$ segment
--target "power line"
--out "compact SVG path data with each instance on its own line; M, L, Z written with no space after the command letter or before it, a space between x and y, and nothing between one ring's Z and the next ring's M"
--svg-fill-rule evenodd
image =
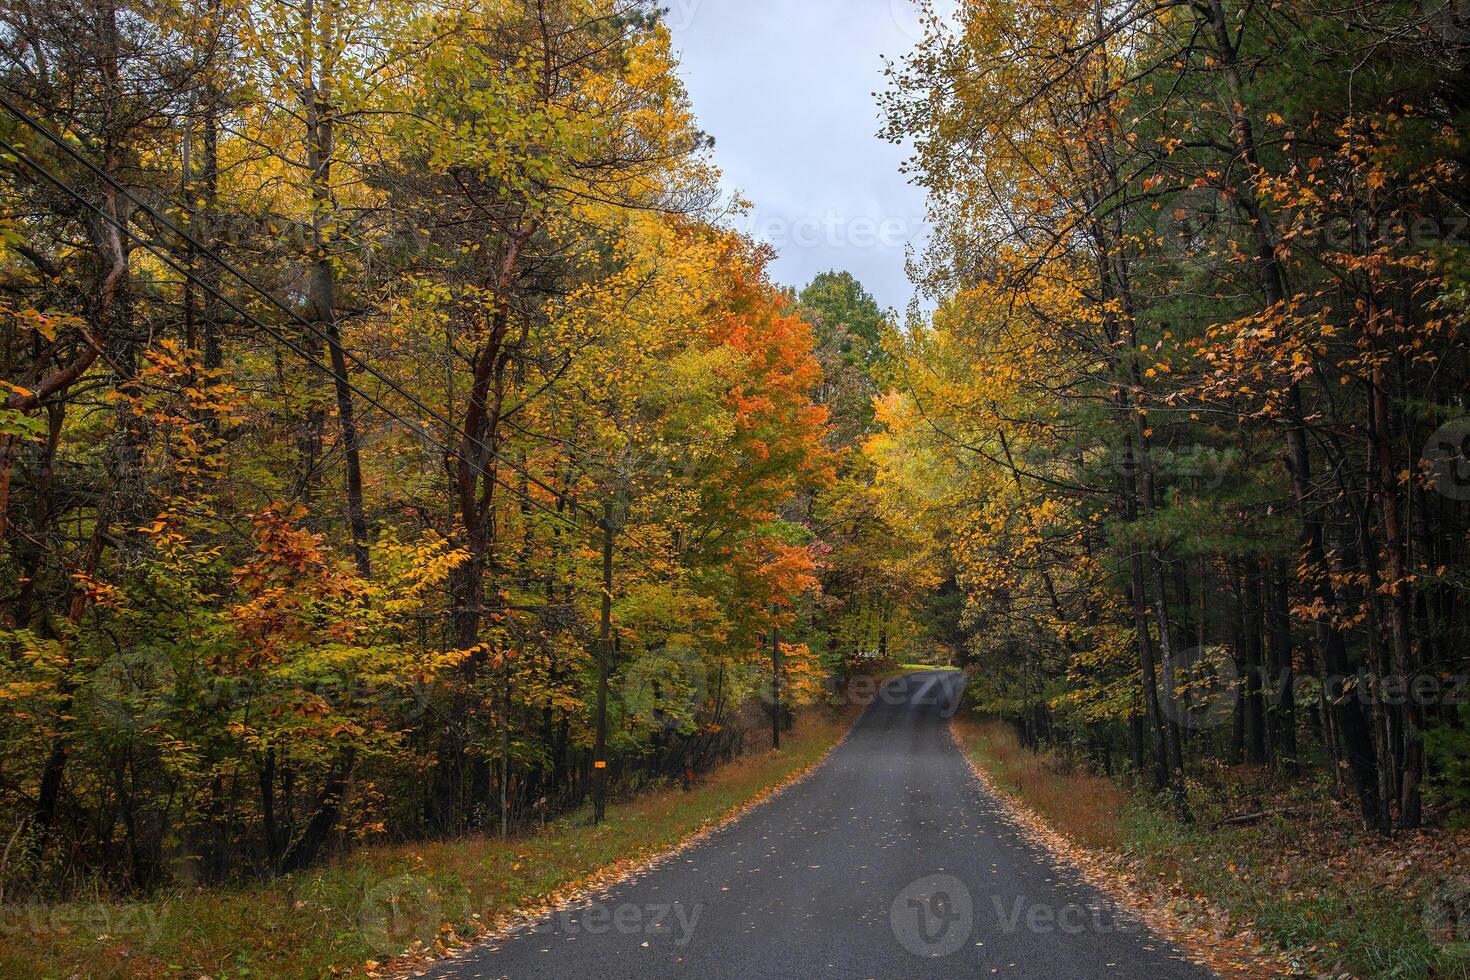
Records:
M352 362L482 454L487 455L601 527L604 518L493 449L452 422L301 315L296 310L139 197L38 120L26 112L0 92L0 106L58 148L187 244L193 252L215 263L315 337L340 350ZM84 197L80 192L8 143L6 149L74 199L150 251L164 263L217 298L238 315L265 331L321 372L337 380L335 373L279 332L239 306L214 285L160 250L176 251L171 245L147 240ZM344 377L340 382L366 402L419 433L423 439L448 456L463 459L465 454L429 436L420 426L402 417ZM487 476L508 492L576 530L586 529L543 503L525 495L492 473L476 459L466 459L480 475ZM645 553L650 546L623 530Z
M164 227L178 236L194 251L218 265L297 324L340 351L356 365L470 445L482 456L488 454L544 491L558 497L563 495L459 427L333 338L329 336L264 287L140 198L39 121L14 104L6 95L0 92L0 106L88 170ZM324 372L335 378L335 374L325 368L311 355L292 344L257 318L242 310L199 277L159 254L158 249L169 246L149 244L124 226L120 230L137 240L171 267L206 289L236 312L269 332ZM32 160L26 159L27 163L64 191L111 223L115 223L112 217ZM602 518L573 499L565 498L570 507L600 524ZM464 453L436 443L447 455L463 459ZM411 424L370 398L371 403L406 424ZM467 460L483 475L489 475L488 470L474 460ZM20 152L7 144L7 151L21 159ZM344 378L342 382L355 392L363 393ZM508 490L514 490L496 478L491 477Z
M122 221L87 199L74 188L20 151L1 137L0 148L35 171L78 203L92 211L112 226L147 250L170 268L193 281L227 306L234 312L256 326L323 373L335 378L335 374L291 339L240 306L205 279L183 266L166 251L164 246L145 238ZM418 424L394 412L375 397L348 381L343 381L349 390L366 402L412 430L424 440L448 456L463 458L462 454L432 436ZM483 475L488 477L517 499L538 509L576 531L585 531L584 527L543 503L521 492L474 460L466 460ZM561 494L555 494L577 509L586 512L584 507ZM494 454L496 459L505 461L499 454Z

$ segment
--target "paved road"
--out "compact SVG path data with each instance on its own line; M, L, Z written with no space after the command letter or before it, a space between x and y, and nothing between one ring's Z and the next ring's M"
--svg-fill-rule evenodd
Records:
M1024 841L993 799L979 787L945 729L961 684L960 674L931 672L896 679L864 714L845 743L810 778L643 877L615 888L590 908L561 912L536 929L501 943L478 948L429 972L434 978L596 978L600 980L660 980L664 978L792 978L931 978L992 977L1079 980L1113 977L1147 980L1203 980L1211 975L1115 911L1106 900Z

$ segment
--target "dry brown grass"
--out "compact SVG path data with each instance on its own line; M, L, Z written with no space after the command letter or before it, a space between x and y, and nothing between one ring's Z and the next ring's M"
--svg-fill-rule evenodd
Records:
M1062 833L1087 848L1114 850L1122 845L1122 830L1119 818L1130 801L1127 792L1109 779L1094 775L1053 753L1035 753L1023 746L1011 726L995 721L956 719L954 730L963 750L983 766L1005 788L1014 793Z

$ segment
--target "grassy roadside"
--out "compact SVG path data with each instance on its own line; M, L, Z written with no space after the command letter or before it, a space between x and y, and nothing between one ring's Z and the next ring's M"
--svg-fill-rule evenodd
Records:
M1232 804L1202 791L1198 822L1187 827L1109 779L1088 774L1058 758L1027 751L1006 724L961 719L955 723L956 738L972 759L988 772L999 787L1015 795L1072 844L1117 860L1133 883L1153 893L1186 916L1207 914L1204 902L1191 910L1189 896L1200 896L1235 922L1250 923L1256 934L1285 949L1313 975L1468 980L1470 974L1470 944L1444 947L1431 940L1423 924L1427 901L1446 879L1470 872L1470 833L1432 830L1386 843L1357 830L1351 814L1327 799L1294 798L1291 811L1248 826L1221 826Z
M947 666L938 666L910 663L899 664L893 663L887 666L878 668L869 674L873 682L880 685L885 682L894 678L922 672L939 671L953 671L958 672L959 668Z
M364 976L370 961L385 961L414 944L474 936L499 917L531 909L653 857L756 800L771 788L818 761L845 733L848 723L823 711L805 713L779 753L753 752L719 769L692 791L664 790L609 808L608 821L594 830L586 813L572 814L533 836L506 841L477 839L407 846L366 848L333 865L242 890L195 890L134 903L105 902L0 909L0 976L41 978L284 977Z

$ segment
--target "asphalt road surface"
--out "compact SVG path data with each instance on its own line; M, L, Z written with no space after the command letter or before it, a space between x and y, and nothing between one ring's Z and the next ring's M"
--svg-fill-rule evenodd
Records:
M636 880L615 887L591 906L563 911L513 938L474 949L429 971L434 978L596 978L600 980L659 980L663 978L792 978L934 978L991 977L1078 980L1109 977L1172 980L1212 976L1143 928L1027 842L978 783L945 730L963 679L958 673L928 672L895 679L868 709L843 745L808 779Z

